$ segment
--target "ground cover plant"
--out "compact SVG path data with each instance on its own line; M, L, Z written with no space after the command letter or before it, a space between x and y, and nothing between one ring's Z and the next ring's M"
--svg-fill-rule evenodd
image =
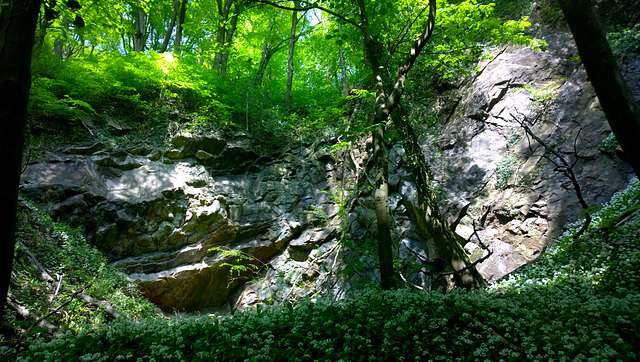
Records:
M334 302L329 296L288 304L258 307L256 311L224 317L202 316L198 317L150 318L136 322L128 319L121 319L66 334L50 341L36 341L27 349L3 348L2 355L19 361L38 360L49 361L82 360L101 361L124 360L158 361L307 360L333 361L406 360L635 360L640 357L640 277L635 266L640 260L640 215L636 212L640 194L640 182L634 180L628 189L615 195L610 202L596 213L589 228L579 240L571 237L582 224L577 222L545 252L537 262L478 292L425 293L411 290L383 291L373 288L365 289L354 299Z

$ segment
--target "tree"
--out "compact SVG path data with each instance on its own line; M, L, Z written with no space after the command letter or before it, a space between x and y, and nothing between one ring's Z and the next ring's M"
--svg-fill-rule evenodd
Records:
M178 14L180 10L180 0L173 0L173 9L169 25L166 32L163 42L159 50L160 53L163 53L167 51L168 47L175 25Z
M213 69L218 70L220 75L224 78L226 76L228 63L229 53L228 51L237 27L239 11L237 0L216 0L217 4L218 14L220 17L219 23L216 35L216 44L218 48L215 55ZM231 12L233 5L234 12Z
M640 113L640 107L634 99L622 75L600 24L589 0L560 0L559 2L577 46L579 54L610 126L634 171L636 175L640 176Z
M5 172L0 181L0 256L2 260L0 267L0 320L3 313L11 277L15 244L15 229L19 179L21 174L27 106L31 81L30 69L34 37L40 6L40 2L36 0L16 0L7 5L0 7L0 144L3 148Z
M187 7L188 3L188 0L181 0L180 6L178 14L177 25L174 37L174 54L179 57L181 54L182 37L185 20Z
M142 52L145 50L146 38L147 13L142 10L138 11L135 23L135 31L133 35L133 51L138 52Z
M298 13L296 10L292 10L292 15L291 32L289 40L289 53L288 57L287 78L287 83L285 99L285 108L288 112L290 109L292 94L292 90L294 67L293 60L294 62L294 55L295 45L298 39L296 32L297 26L304 14L300 17L298 17ZM300 7L300 1L293 1L293 7L296 8Z
M293 11L304 11L312 9L319 9L356 27L361 33L365 62L372 74L376 96L372 126L373 153L372 157L375 171L374 195L376 208L378 257L380 265L381 285L383 289L391 289L395 286L389 204L388 166L385 140L385 129L392 111L398 106L405 89L406 77L433 33L436 14L436 0L429 0L427 6L416 9L413 4L367 3L363 0L356 0L352 14L357 16L359 20L355 21L332 10L316 5L292 8L283 6L263 0L253 0ZM453 270L457 286L469 289L475 289L484 285L484 281L473 265L469 261L453 234L446 224L427 222L427 225L436 225L430 231L430 236L443 242L437 244L443 249L442 256L454 258L447 262ZM399 20L396 16L401 13L407 15L406 24L395 38L384 34L393 26L393 21ZM412 25L418 21L422 23L420 32L405 52L400 52L399 47L408 42L407 37L416 32ZM394 64L398 64L395 76L387 69ZM377 20L375 24L370 22L369 14L372 10ZM437 204L430 204L425 210L438 210ZM420 16L428 10L426 23ZM425 215L427 220L434 219L429 215ZM435 199L424 199L433 203ZM444 245L448 241L455 245ZM413 18L414 10L418 14Z

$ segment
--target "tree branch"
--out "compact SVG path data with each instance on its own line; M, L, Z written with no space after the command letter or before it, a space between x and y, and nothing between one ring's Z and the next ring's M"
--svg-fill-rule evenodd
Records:
M435 25L436 7L436 0L429 0L429 17L423 33L416 39L411 48L409 53L405 59L400 65L397 72L396 82L392 91L387 100L385 105L389 113L390 111L397 106L398 102L404 91L406 76L414 64L421 51L428 41L433 33Z
M361 29L361 25L346 17L326 8L319 6L313 5L306 7L291 7L280 5L277 3L264 0L249 0L252 2L264 4L272 6L280 9L292 11L306 11L315 9L320 10L336 17L360 29Z
M561 164L561 166L549 157L545 157L556 166L556 170L559 170L563 172L571 182L583 211L585 218L585 222L582 227L577 233L573 235L573 239L577 239L586 231L592 220L590 213L585 211L589 208L581 192L581 188L573 171L573 167L576 164L570 165L563 155L550 146L535 134L533 132L527 125L528 119L524 114L518 112L523 119L522 121L512 114L510 114L513 119L523 127L526 133L545 148L545 153L550 153L557 157ZM576 142L574 139L574 151L576 146Z

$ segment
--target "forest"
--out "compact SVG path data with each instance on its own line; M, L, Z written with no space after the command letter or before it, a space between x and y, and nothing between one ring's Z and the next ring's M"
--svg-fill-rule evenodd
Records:
M321 0L317 1L231 0L15 0L0 4L0 143L7 159L0 191L1 280L0 357L9 361L150 361L321 360L325 361L430 360L637 360L640 356L640 232L640 147L640 5L632 0Z

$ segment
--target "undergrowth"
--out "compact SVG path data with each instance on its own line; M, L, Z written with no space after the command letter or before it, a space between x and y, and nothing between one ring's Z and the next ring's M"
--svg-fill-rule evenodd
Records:
M155 361L174 360L194 361L353 360L583 360L637 360L640 356L640 278L635 267L640 261L640 217L633 213L633 204L640 199L640 184L636 179L625 192L618 193L595 216L589 230L577 241L571 237L582 224L576 223L534 264L479 292L425 293L408 290L382 291L372 288L365 290L355 298L337 302L328 297L259 308L255 311L226 317L180 317L170 320L150 318L136 322L123 319L72 332L51 341L36 341L27 349L3 348L4 356L21 361L89 360L96 361L129 360ZM630 216L621 222L619 215L626 211Z
M30 319L6 307L0 342L9 343L13 341L30 342L38 338L47 338L52 331L35 324L33 319L48 315L46 321L60 329L56 332L67 330L75 333L92 325L99 324L115 318L104 307L89 303L77 294L84 293L100 303L107 303L124 318L139 319L160 313L158 309L142 296L136 288L135 284L128 282L126 276L107 264L106 258L96 249L89 244L79 230L70 227L64 223L52 220L43 207L27 200L21 200L18 216L17 244L9 294L9 298L17 305L29 311Z

